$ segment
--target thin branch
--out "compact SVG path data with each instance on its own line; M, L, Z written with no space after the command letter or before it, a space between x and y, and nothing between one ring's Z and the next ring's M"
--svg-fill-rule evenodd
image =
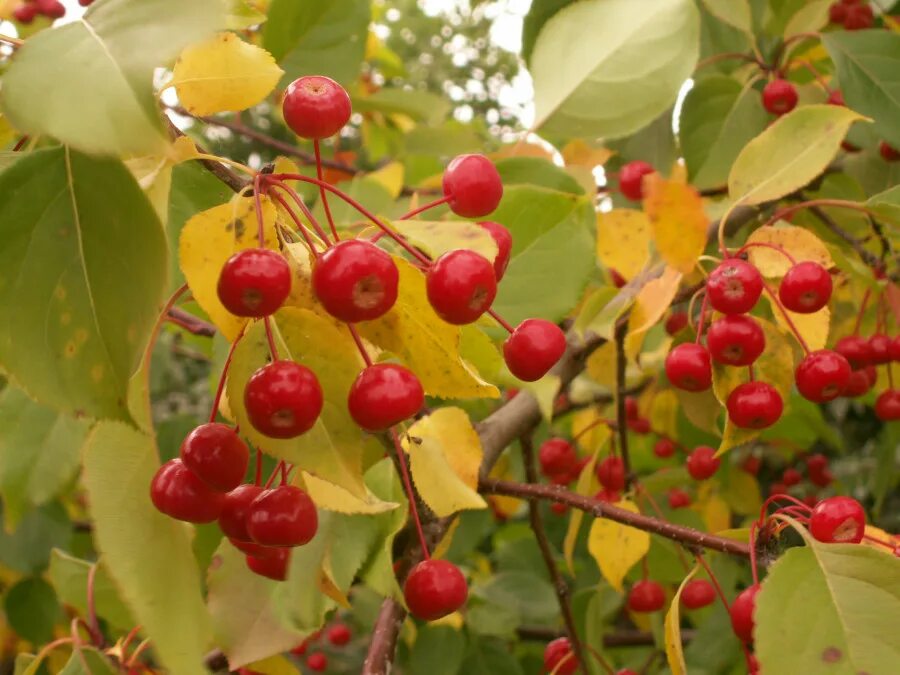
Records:
M224 183L235 192L240 192L252 183L251 182L221 163L208 159L200 159L199 161L217 178ZM167 122L170 135L173 139L186 135L176 126L168 116L165 116ZM195 143L200 154L206 154L206 151L200 146Z
M643 646L652 646L656 643L652 633L638 630L623 629L603 636L603 648L609 648ZM564 635L561 631L543 626L519 626L516 631L518 636L524 640L548 642ZM682 629L681 634L682 642L686 643L695 638L696 631L689 629Z
M201 319L177 307L173 307L168 311L167 320L195 335L207 337L213 337L216 333L216 327L212 324Z
M848 244L865 264L873 269L881 269L883 264L880 258L865 248L860 240L857 239L845 230L821 208L817 206L811 206L808 210L820 220L830 231ZM900 281L900 272L896 272L888 277L894 281Z
M628 430L625 399L625 378L627 363L627 359L624 348L625 340L628 330L628 322L627 319L617 322L614 335L616 350L616 381L615 385L616 417L619 447L625 475L625 484L626 490L633 479L630 462L628 440Z

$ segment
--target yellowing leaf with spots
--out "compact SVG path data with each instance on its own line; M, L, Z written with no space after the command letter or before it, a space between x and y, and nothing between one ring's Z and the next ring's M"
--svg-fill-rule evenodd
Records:
M593 522L588 539L588 550L597 563L603 577L619 592L623 592L623 581L629 570L648 553L650 545L650 536L647 532L606 519L598 518ZM638 506L629 500L622 500L615 505L634 513L639 513Z
M461 510L486 508L487 504L477 491L478 475L483 456L480 440L464 410L453 407L446 407L438 410L414 423L401 441L409 456L412 478L422 499L437 516L444 517Z
M499 251L496 242L487 230L476 223L468 221L436 221L414 220L398 220L391 223L394 228L414 245L427 253L430 257L435 258L448 251L462 248L472 250L492 262Z
M681 594L686 585L697 572L699 568L695 566L683 580L671 602L664 621L664 635L666 656L672 675L685 675L687 671L683 651L680 623L680 600Z
M208 115L220 112L244 110L261 102L274 88L283 74L272 55L264 49L244 41L233 32L222 32L207 40L187 47L180 55L173 69L173 79L169 84L175 86L181 105L194 115Z
M833 260L825 244L814 234L805 228L791 225L779 221L777 225L760 227L748 237L747 244L767 244L782 248L788 255L767 246L750 246L747 250L750 262L757 267L762 275L768 277L783 277L793 264L788 256L793 257L796 262L811 261L818 263L827 269L834 266Z
M186 223L181 233L179 244L179 262L193 296L226 338L232 342L246 322L245 318L235 316L228 312L219 300L217 292L218 279L222 266L236 251L259 246L257 216L253 198L235 196L230 202L209 209L194 216ZM264 240L266 248L277 249L277 240L275 232L275 208L270 200L262 198L262 213L264 228Z
M666 267L661 276L650 281L640 289L629 319L629 330L625 344L625 351L629 358L635 359L639 353L647 331L658 323L667 310L676 294L682 277L682 273L671 267Z
M768 294L764 294L770 305L776 321L785 333L793 337L792 323L811 350L823 349L828 342L831 317L830 308L826 306L816 312L809 314L801 314L781 309Z
M427 394L442 398L500 397L498 389L480 378L459 355L460 329L445 322L431 308L426 296L424 275L405 260L395 258L399 272L399 285L398 298L393 308L377 320L360 323L358 329L361 335L379 348L397 355L419 378Z
M605 267L614 269L629 281L643 269L650 257L649 247L651 239L651 229L650 222L646 214L640 211L628 209L615 209L609 212L597 214L597 258Z
M701 197L695 188L685 184L663 178L656 172L644 178L644 188L645 194L643 205L652 227L653 242L663 259L672 267L684 274L690 273L705 248L707 240L708 219L705 213Z
M300 486L306 490L317 506L334 512L348 514L374 514L383 513L398 508L399 504L392 502L384 502L370 492L360 497L335 484L304 471L297 474L303 478Z

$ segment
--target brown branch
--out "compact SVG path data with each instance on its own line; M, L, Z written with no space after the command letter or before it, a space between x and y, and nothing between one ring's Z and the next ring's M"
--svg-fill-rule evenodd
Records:
M200 159L199 161L217 178L224 183L235 192L239 192L249 185L250 181L244 178L223 164L210 159ZM168 126L170 136L174 139L182 136L186 136L172 121L168 116L165 116ZM195 142L198 151L203 154L207 154L204 148Z
M653 633L637 630L629 630L625 629L603 636L603 647L608 648L643 646L651 646L655 644ZM551 628L540 626L520 626L516 630L518 636L523 640L546 642L564 636L561 631ZM688 642L695 637L696 631L689 629L682 629L681 635L682 642Z
M881 269L885 266L881 259L873 253L865 249L862 242L854 237L844 229L820 207L816 206L811 206L808 210L834 234L847 243L856 253L865 264L874 270ZM900 281L900 272L896 272L888 276L891 280L896 282Z
M177 307L173 307L168 311L167 320L195 335L207 337L211 337L215 335L216 329L214 325L195 316Z
M616 422L618 434L619 448L624 468L626 490L633 479L630 462L628 440L628 430L625 399L625 377L627 362L624 346L628 328L628 319L618 321L615 327L616 367L615 399L616 403ZM537 481L529 480L529 482L536 483Z

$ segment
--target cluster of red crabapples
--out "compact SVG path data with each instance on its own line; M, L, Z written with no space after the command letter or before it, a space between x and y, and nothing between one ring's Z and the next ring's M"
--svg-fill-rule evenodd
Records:
M509 259L513 239L504 225L486 220L478 223L496 243L498 252L492 261L467 248L448 251L432 261L345 194L322 180L291 174L258 174L253 182L257 207L263 193L278 201L292 217L314 258L310 283L315 297L328 315L345 324L366 363L348 391L345 405L354 422L366 433L390 432L426 559L408 574L403 590L409 610L420 619L433 620L457 610L467 599L467 586L461 571L448 561L429 559L395 426L415 416L424 405L424 388L413 371L394 363L372 363L355 327L361 322L377 320L391 310L398 297L399 272L393 257L374 242L386 234L409 253L425 276L427 300L441 320L454 325L471 324L487 313L511 333L502 346L508 370L525 382L542 378L566 351L566 339L558 325L539 319L527 319L514 328L490 309ZM259 467L255 483L243 483L250 454L237 429L214 421L226 373L223 372L210 421L192 430L181 446L180 457L163 464L151 484L151 496L158 510L175 518L196 523L218 521L224 535L247 556L246 563L254 572L280 581L286 577L290 548L310 542L317 530L317 509L305 491L288 483L289 467L281 462L266 485L260 485ZM313 370L297 362L279 358L269 319L285 303L296 280L287 260L277 251L265 248L261 210L257 208L260 247L240 250L223 263L216 290L221 304L233 315L264 322L271 357L246 383L242 399L250 425L263 436L275 439L293 439L313 428L323 408L323 391ZM337 134L351 118L350 100L345 90L330 78L311 76L298 79L285 90L283 109L285 122L300 137L314 141L317 159L320 140ZM482 155L463 155L451 160L443 175L443 197L404 216L408 217L445 202L458 217L481 218L496 210L504 189L493 163ZM382 230L379 237L340 239L328 209L326 191L347 201ZM332 238L316 221L300 197L281 180L302 180L318 185ZM295 217L283 194L294 200L311 225ZM280 469L280 485L270 485Z
M829 7L829 20L831 24L842 25L845 30L852 31L870 28L874 25L874 13L870 4L865 0L838 0Z
M66 9L62 2L58 0L24 0L24 3L14 9L12 15L17 22L24 24L30 24L39 16L44 16L49 19L53 20L61 18L66 15ZM79 0L79 4L84 7L90 6L94 0Z

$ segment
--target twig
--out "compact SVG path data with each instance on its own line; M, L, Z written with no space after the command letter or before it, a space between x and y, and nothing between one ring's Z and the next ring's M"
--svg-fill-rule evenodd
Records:
M608 648L643 646L651 646L655 644L655 639L652 633L638 630L630 630L625 629L603 636L603 647ZM517 628L517 635L524 640L548 642L563 635L561 631L547 627L537 626L521 626ZM683 629L681 633L682 642L688 642L695 637L696 631L689 629Z
M199 161L217 178L224 183L235 192L240 192L252 183L221 163L208 159L200 159ZM172 121L167 115L166 115L170 136L174 139L185 135ZM205 150L200 146L195 143L198 149L201 154L206 154Z
M195 335L207 337L211 337L215 335L216 329L214 325L199 318L177 307L173 307L169 311L166 319Z
M0 43L5 43L10 45L14 48L21 47L25 42L21 39L10 36L0 34Z
M883 264L879 257L864 248L863 244L844 229L832 218L818 206L811 206L808 210L820 220L830 231L848 244L857 254L864 263L873 269L881 269ZM900 281L900 272L896 272L887 276L895 282Z
M625 377L627 362L624 346L625 340L628 330L628 322L627 319L617 322L614 335L616 350L616 379L615 388L616 410L616 419L620 452L625 474L625 486L627 490L633 478L630 463L628 441L628 431L625 398Z

